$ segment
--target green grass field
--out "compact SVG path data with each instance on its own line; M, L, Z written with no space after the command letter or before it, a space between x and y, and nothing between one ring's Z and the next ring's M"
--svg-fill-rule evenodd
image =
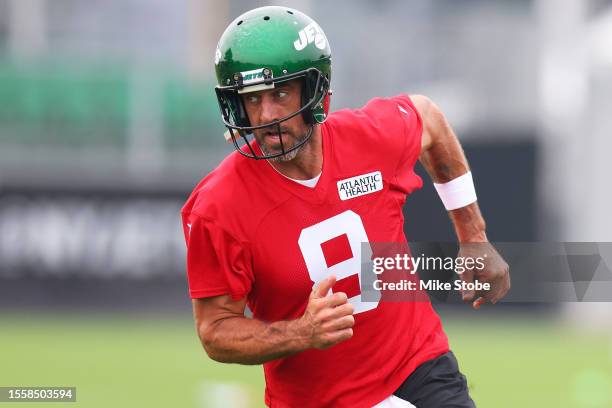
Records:
M242 390L251 407L263 406L263 378L261 366L247 367L214 363L202 351L189 316L131 317L97 316L87 320L82 316L35 317L0 314L0 386L77 386L78 403L49 405L53 407L203 407L214 406L231 407L230 403ZM508 408L539 407L612 408L612 337L608 335L579 333L552 322L508 320L494 322L480 318L472 320L448 318L447 331L463 372L467 375L473 396L479 407ZM24 403L14 404L0 403L0 406L39 407L47 405Z

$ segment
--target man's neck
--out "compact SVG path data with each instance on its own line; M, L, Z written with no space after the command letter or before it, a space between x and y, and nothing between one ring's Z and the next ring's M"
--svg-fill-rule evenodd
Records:
M269 160L269 163L279 172L289 178L300 180L306 180L314 178L321 173L323 162L323 157L322 138L320 125L315 125L313 129L313 133L308 142L304 144L294 159L286 162Z

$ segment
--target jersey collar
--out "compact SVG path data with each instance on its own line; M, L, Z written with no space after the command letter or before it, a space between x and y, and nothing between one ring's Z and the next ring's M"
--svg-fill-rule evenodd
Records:
M332 155L331 153L333 148L326 123L321 124L321 130L323 157L323 162L321 174L318 182L315 187L308 187L292 180L281 174L269 163L265 163L264 160L258 160L257 170L262 172L264 178L275 186L282 188L288 191L302 199L317 203L321 203L325 201L332 170L333 164L331 159ZM261 151L257 143L253 142L252 148L259 154Z

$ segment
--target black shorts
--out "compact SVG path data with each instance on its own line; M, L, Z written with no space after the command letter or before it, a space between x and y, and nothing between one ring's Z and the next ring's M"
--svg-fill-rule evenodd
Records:
M449 352L426 362L419 366L402 384L393 394L398 397L413 404L417 408L475 408L475 404L469 395L466 378L459 370L458 363L453 353Z

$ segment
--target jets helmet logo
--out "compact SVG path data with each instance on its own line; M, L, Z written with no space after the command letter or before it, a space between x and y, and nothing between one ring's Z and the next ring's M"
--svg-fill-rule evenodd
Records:
M317 48L321 49L325 49L327 42L325 35L319 25L314 22L312 22L302 29L298 34L299 38L294 41L294 46L297 51L301 51L309 44L314 43Z

